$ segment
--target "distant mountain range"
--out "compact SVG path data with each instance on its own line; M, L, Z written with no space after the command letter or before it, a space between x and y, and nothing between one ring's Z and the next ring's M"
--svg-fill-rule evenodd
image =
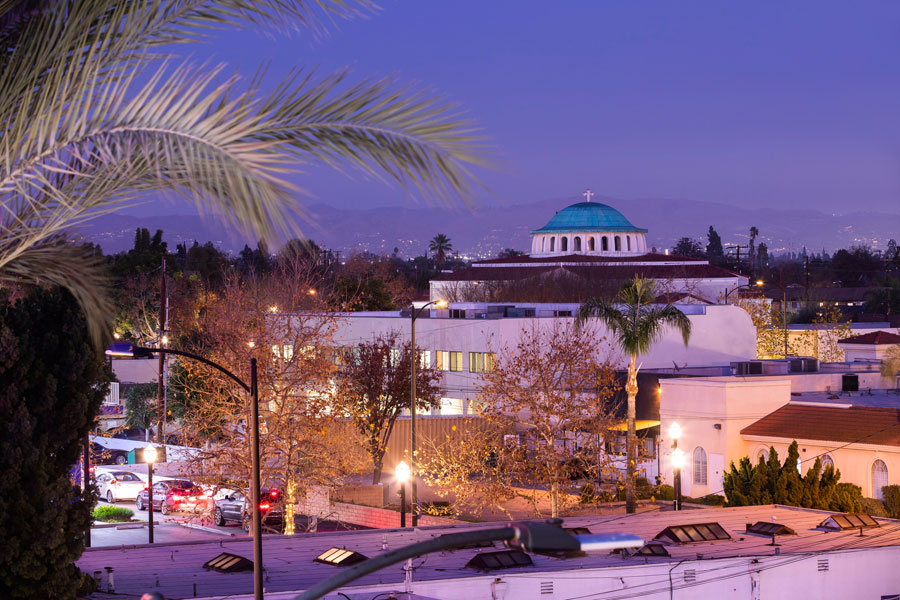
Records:
M506 247L528 252L530 245L530 232L544 225L556 211L581 199L574 197L505 206L482 206L470 210L440 207L406 208L338 209L321 203L307 208L315 224L303 226L304 233L320 245L346 254L353 251L366 251L389 255L396 248L401 256L423 255L430 239L440 232L450 237L455 250L468 257L491 257ZM619 200L612 198L594 198L618 209L636 226L649 229L648 242L662 252L684 236L700 239L705 246L707 229L712 224L726 244L747 243L750 226L756 226L760 233L757 243L765 241L771 254L800 250L805 246L812 254L862 244L884 249L889 238L900 238L900 214L865 212L851 212L840 215L804 210L740 207L717 203L662 199ZM83 238L99 244L107 254L132 248L135 228L162 229L172 250L176 243L211 242L224 251L236 254L246 243L255 246L255 241L230 232L212 220L196 216L168 215L145 217L111 214L96 219L78 231Z

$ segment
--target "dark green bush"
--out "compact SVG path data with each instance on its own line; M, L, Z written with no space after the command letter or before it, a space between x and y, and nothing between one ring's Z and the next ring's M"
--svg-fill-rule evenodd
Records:
M95 521L114 522L126 522L130 521L134 514L131 510L125 508L106 505L95 508L92 514Z
M860 500L862 511L876 517L887 517L888 513L885 507L885 503L880 500L873 498L867 498L863 497Z
M663 484L655 487L655 498L658 500L670 501L674 500L674 488L669 485Z
M714 494L710 494L702 497L695 498L687 497L683 497L682 502L687 503L691 503L712 506L723 506L726 501L726 497Z
M884 506L889 517L894 518L900 518L900 485L890 485L882 487L882 489Z
M862 512L861 502L862 492L859 486L849 483L838 483L829 505L829 510L849 513Z

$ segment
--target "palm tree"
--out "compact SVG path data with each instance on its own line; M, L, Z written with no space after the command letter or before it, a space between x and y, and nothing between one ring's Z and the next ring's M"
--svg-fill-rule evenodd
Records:
M674 327L681 333L685 346L690 338L692 326L688 316L673 306L655 304L654 281L637 277L624 285L613 300L601 299L587 299L580 308L576 322L583 323L591 318L601 321L621 348L630 358L625 390L627 395L627 458L625 487L626 495L626 509L629 514L635 512L636 504L634 490L636 462L636 435L635 431L638 361L640 354L646 354L659 339L667 327Z
M443 234L437 234L431 241L429 245L429 250L434 253L438 268L439 270L447 254L452 251L452 246L450 238Z
M748 246L749 246L748 250L749 260L751 267L755 266L757 257L756 258L755 240L759 233L758 228L754 226L751 226L750 231L750 238Z
M86 311L96 342L107 327L108 304L100 264L64 241L68 231L88 220L140 201L155 192L172 192L194 202L201 210L214 210L225 221L263 240L296 235L297 187L287 181L287 175L315 162L339 168L348 166L445 202L467 197L474 180L469 168L485 163L482 142L458 110L416 88L400 85L389 79L350 82L346 70L323 76L298 70L265 93L259 75L248 80L225 74L225 66L174 64L166 45L199 41L216 29L250 24L263 31L305 29L315 32L336 18L352 18L372 11L370 0L128 0L7 0L0 2L0 140L0 283L50 283L67 287Z

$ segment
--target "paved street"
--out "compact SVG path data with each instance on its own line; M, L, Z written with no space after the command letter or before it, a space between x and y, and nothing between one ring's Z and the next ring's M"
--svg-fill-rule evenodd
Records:
M185 542L215 539L227 539L246 535L237 523L221 527L214 525L205 515L186 513L175 513L164 516L155 510L154 515L154 543L173 542ZM149 514L147 510L138 511L134 503L116 502L115 506L132 510L136 519L140 519L144 523L124 523L114 527L109 526L93 527L91 533L91 547L148 544L148 532L147 521ZM319 521L318 528L319 532L364 528L327 521ZM297 516L295 523L297 533L305 531L307 524L307 517ZM97 506L108 505L103 500Z

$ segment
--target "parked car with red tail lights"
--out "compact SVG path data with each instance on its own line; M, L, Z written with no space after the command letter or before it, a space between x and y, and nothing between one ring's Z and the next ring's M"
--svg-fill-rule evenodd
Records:
M214 519L216 525L223 526L230 522L240 523L246 532L250 531L251 506L249 497L236 490L215 502ZM262 526L264 530L276 531L280 532L283 526L284 515L282 495L280 491L274 488L261 490L260 510Z
M199 512L208 509L211 503L210 496L204 489L190 481L186 480L173 479L155 482L153 486L153 509L165 514L182 511ZM136 497L137 510L145 510L149 505L149 490L145 488Z

